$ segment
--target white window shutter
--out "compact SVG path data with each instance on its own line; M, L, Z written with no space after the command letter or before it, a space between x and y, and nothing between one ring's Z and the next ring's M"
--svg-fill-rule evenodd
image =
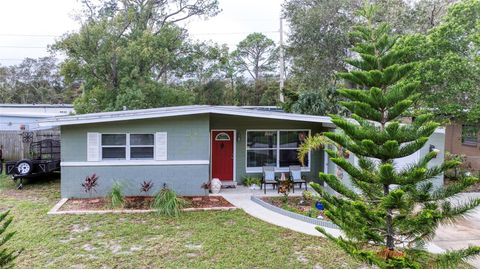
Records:
M100 141L100 133L94 133L90 132L88 133L87 134L87 161L100 161L100 150L101 146Z
M155 135L155 160L159 160L159 161L163 160L167 160L167 133L165 132L156 132Z

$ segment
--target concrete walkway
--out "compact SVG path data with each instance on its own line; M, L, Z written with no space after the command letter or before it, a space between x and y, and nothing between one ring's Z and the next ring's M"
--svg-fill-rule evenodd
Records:
M456 250L465 248L471 245L480 246L480 208L473 211L464 219L459 219L456 223L449 225L441 225L437 230L433 243L444 250ZM473 198L480 198L480 193L463 193L457 199L461 201L467 201ZM469 263L476 268L480 268L480 257L469 260Z
M251 195L260 196L273 196L278 195L276 191L270 189L267 191L267 195L263 195L263 191L257 190L250 190L239 185L235 190L222 190L221 195L228 201L235 206L244 210L244 211L252 216L269 223L295 231L310 235L319 236L324 236L314 228L318 225L308 223L285 216L267 209L251 200ZM338 236L342 233L337 229L325 228L325 230L334 236ZM300 196L303 190L296 190L296 193L291 196Z

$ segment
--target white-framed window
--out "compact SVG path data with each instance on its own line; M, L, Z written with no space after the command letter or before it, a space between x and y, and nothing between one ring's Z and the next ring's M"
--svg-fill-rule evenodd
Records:
M111 134L103 133L101 136L101 160L154 160L154 149L155 145L154 140L154 134L132 134L128 133L122 134Z
M279 171L288 171L288 167L291 165L302 165L298 159L298 148L304 141L306 137L310 135L311 130L305 129L300 130L246 130L246 172L261 172L263 166L274 166ZM310 153L306 156L303 171L310 171Z

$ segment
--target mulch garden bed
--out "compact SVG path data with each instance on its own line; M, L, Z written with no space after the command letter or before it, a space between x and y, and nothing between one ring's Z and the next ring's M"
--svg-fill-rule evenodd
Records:
M108 210L112 209L107 198L85 198L83 199L68 199L61 207L58 211L89 211L93 210L97 211L102 210ZM181 198L186 201L185 209L191 209L228 208L235 207L221 196L185 196ZM124 198L125 202L123 209L130 210L150 210L155 197L147 196L129 196Z
M321 216L325 221L329 219L324 215L323 211L316 209L313 201L304 201L303 197L288 197L286 204L285 202L285 198L276 196L277 197L262 197L261 199L266 202L275 206L289 211L307 216L314 218Z

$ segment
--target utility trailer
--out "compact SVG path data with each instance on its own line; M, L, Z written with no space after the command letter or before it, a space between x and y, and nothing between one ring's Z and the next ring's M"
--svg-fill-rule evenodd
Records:
M30 144L30 158L16 161L7 161L5 166L6 174L12 175L14 181L20 180L17 184L17 188L20 189L23 187L23 178L33 178L52 173L60 170L60 140L56 139L44 139Z

